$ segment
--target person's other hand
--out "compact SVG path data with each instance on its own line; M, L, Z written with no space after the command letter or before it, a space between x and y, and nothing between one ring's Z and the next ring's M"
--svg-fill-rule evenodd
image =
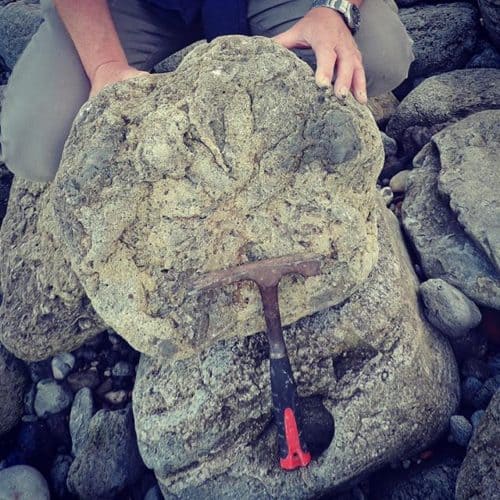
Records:
M149 75L148 72L139 70L124 63L112 61L101 65L97 68L92 79L91 85L90 98L96 95L105 87L113 83L144 75Z
M367 102L366 83L365 75L360 52L352 35L341 14L328 7L318 7L312 9L299 21L288 30L272 38L288 49L297 48L311 48L316 56L317 67L315 76L317 84L322 87L329 87L335 74L334 90L336 97L345 98L351 89L356 99L363 104Z

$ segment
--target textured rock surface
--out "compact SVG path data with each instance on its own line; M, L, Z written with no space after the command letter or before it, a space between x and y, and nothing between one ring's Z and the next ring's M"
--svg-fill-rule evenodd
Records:
M8 68L12 69L24 49L38 28L42 21L40 6L35 3L28 0L21 0L10 3L2 8L0 5L0 37L0 56L4 61Z
M290 52L267 39L232 36L198 46L185 57L176 72L137 79L111 86L81 108L67 142L53 192L55 212L74 269L99 315L138 350L153 355L185 357L221 338L252 334L265 328L258 291L248 282L188 296L189 279L200 274L260 259L298 253L321 254L322 274L304 281L288 275L281 282L281 305L284 324L344 300L365 280L376 260L375 180L384 162L380 134L368 109L350 98L342 104L328 91L317 88L309 67Z
M460 291L456 288L441 279L430 279L421 284L420 289L420 293L424 303L426 316L432 324L442 332L451 338L459 337L464 335L470 330L478 325L481 320L481 314L477 306Z
M314 314L285 329L285 335L301 396L321 398L335 419L335 439L311 467L296 473L284 473L278 467L274 427L270 425L271 415L267 344L264 334L219 342L196 357L174 363L142 356L138 371L133 399L136 428L141 453L148 467L154 468L166 498L208 498L311 498L414 450L422 448L446 428L458 400L458 382L454 359L448 345L426 325L418 309L416 292L417 282L399 236L396 219L383 208L384 217L379 226L381 249L380 260L363 287L342 305ZM326 434L327 424L315 432ZM308 421L318 420L309 414Z
M433 140L439 151L441 170L439 175L438 190L449 199L450 208L456 213L458 220L466 232L487 255L498 271L500 271L500 171L499 155L500 133L500 110L493 110L474 114L434 136Z
M500 108L500 70L489 69L474 69L458 70L432 77L427 79L411 92L401 103L387 125L386 133L399 140L408 128L415 126L430 127L434 125L458 120L478 111Z
M500 0L478 0L479 6L485 27L491 39L499 50L500 48Z
M64 254L64 249L58 242L57 229L53 216L52 206L48 201L50 197L50 186L17 179L13 183L7 212L0 231L0 281L3 298L0 308L0 341L19 358L32 361L44 359L58 352L73 350L103 329L104 325L96 316Z
M0 344L0 436L9 431L19 422L23 413L23 398L27 383L27 377L24 369L21 363Z
M415 56L415 60L412 64L409 73L409 78L424 77L463 67L471 55L476 45L479 26L479 16L476 8L469 3L458 2L447 4L422 6L400 9L399 14L401 19L414 43L413 49Z
M16 465L0 471L0 492L2 499L11 500L17 499L22 500L30 499L43 500L50 500L50 492L46 481L40 472L32 467L25 465Z
M413 466L409 471L395 471L391 469L381 474L375 474L370 480L374 490L370 495L370 500L453 500L456 480L462 459L453 457L448 457L438 460L433 460L429 463L424 463L418 467Z
M428 278L440 278L455 286L475 302L494 308L500 308L500 276L487 257L464 232L446 201L438 192L437 185L440 170L439 155L434 145L429 142L414 159L414 169L409 177L406 195L402 208L402 221L405 229L419 255L422 267Z
M135 438L132 410L130 406L122 410L111 411L101 410L94 415L90 422L87 439L81 446L69 470L67 484L70 491L82 499L95 500L113 498L126 487L132 485L145 471L139 455Z
M495 394L472 437L468 447L466 456L462 465L457 479L456 500L488 500L498 498L500 479L500 467L499 463L500 451L500 390Z

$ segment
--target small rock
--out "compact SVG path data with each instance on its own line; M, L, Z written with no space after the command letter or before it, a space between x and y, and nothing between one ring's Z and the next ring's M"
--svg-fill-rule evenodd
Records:
M50 378L52 375L50 364L48 360L43 360L45 361L41 361L29 363L29 371L31 379L34 383L36 383L43 379Z
M381 135L384 148L385 155L386 157L391 156L396 156L398 147L397 144L396 140L389 136L383 132L381 132Z
M144 497L144 500L163 500L163 496L158 485L155 485L149 489Z
M477 428L481 420L481 419L485 413L485 410L476 410L471 416L471 422L474 430Z
M79 372L70 373L67 379L67 382L71 389L74 393L85 387L92 389L96 388L99 385L100 381L97 371L91 369Z
M389 185L391 189L394 193L403 193L406 191L406 187L408 176L411 170L402 170L392 177L390 181Z
M51 488L55 495L55 498L63 500L69 497L69 492L66 485L67 475L73 459L70 455L57 455L50 471L50 482Z
M129 405L126 409L112 411L100 410L92 418L89 426L87 438L80 449L69 470L67 483L69 490L80 498L90 499L116 497L118 493L137 481L145 471L144 466L138 451L133 419L132 409Z
M473 406L478 409L486 409L492 398L495 393L500 386L500 377L496 376L488 379L481 387L476 393L472 401Z
M32 467L25 465L18 465L9 467L0 471L0 486L1 498L7 500L50 500L50 495L47 483L41 473Z
M82 388L75 396L71 410L69 423L72 445L72 453L76 455L87 438L90 421L95 412L95 408L90 388Z
M73 395L70 390L51 379L42 379L36 386L36 393L34 405L35 412L39 417L43 417L63 411L70 406L73 399Z
M128 392L125 390L120 390L116 391L112 391L108 392L104 395L104 399L110 403L114 405L118 405L124 403L128 398Z
M482 389L483 383L475 377L471 376L466 378L461 387L462 397L463 401L468 404L472 404L476 397L477 393Z
M466 447L472 435L473 429L472 425L464 416L460 415L453 415L450 419L450 431L453 438L454 442L463 447Z
M384 201L387 206L391 203L394 197L393 193L390 187L388 186L387 186L380 189L380 193Z
M104 397L105 394L113 389L113 382L111 378L107 378L96 390L96 394L100 397Z
M103 372L104 377L110 377L111 375L111 371L109 368L107 369Z
M57 354L53 359L51 363L52 371L53 375L56 380L63 380L71 371L74 367L75 363L75 358L73 354L66 352Z
M114 365L112 369L112 372L113 376L118 377L130 377L134 375L134 368L131 364L124 361L120 361Z
M464 336L467 332L478 325L481 320L481 314L477 306L459 290L441 279L430 279L420 285L420 293L424 303L426 316L430 322L444 334L450 338L455 338Z

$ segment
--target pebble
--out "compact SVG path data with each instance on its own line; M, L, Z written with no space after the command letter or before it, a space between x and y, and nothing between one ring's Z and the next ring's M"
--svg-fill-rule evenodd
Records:
M496 391L500 386L500 376L498 376L487 379L481 387L475 394L472 400L472 404L475 408L480 409L486 409L489 403Z
M395 139L391 137L390 137L383 132L381 132L381 136L384 148L385 156L387 157L392 156L396 156L398 147L397 148L397 143Z
M404 193L406 190L407 182L410 170L402 170L392 177L390 181L389 185L393 193Z
M164 498L158 485L155 485L148 490L144 497L144 500L163 500L163 497Z
M96 370L89 370L91 369L79 372L74 372L69 375L67 379L67 383L71 388L74 393L85 387L92 389L96 388L100 382L99 376Z
M477 378L472 376L468 376L464 381L461 386L462 398L463 402L472 405L476 398L477 393L482 389L483 383Z
M134 375L134 367L129 363L124 361L120 361L114 365L112 369L112 372L113 376L118 377L130 377Z
M463 447L467 447L468 444L472 435L473 429L472 425L464 416L460 415L453 415L450 419L450 431L454 442Z
M75 357L72 353L64 352L58 354L52 358L51 365L53 375L56 380L62 380L71 372L75 365Z
M88 388L82 388L75 396L70 412L69 427L71 436L72 448L72 453L76 455L87 438L90 421L96 410L93 399L91 390Z
M459 290L441 279L429 279L420 285L420 292L424 305L425 314L430 323L440 330L443 334L452 339L465 336L469 331L477 326L481 321L481 314L477 306Z
M119 390L115 391L111 391L104 394L104 399L110 403L114 405L118 405L123 403L127 401L128 397L128 392L125 390Z
M481 419L485 413L485 410L476 410L471 416L471 422L474 430L477 428L481 420Z
M393 193L390 187L388 186L387 186L380 189L380 193L386 205L386 206L390 205L394 197Z
M1 498L7 500L50 500L50 495L47 482L39 471L32 467L25 465L18 465L9 467L0 471L0 486Z
M55 381L51 379L43 379L37 383L34 405L35 412L37 416L42 417L60 412L64 410L70 406L73 399L73 395L69 389L59 384Z

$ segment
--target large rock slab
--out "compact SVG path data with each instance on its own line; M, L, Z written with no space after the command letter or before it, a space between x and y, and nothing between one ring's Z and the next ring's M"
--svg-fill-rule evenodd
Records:
M478 0L478 4L480 9L484 24L485 27L491 39L499 51L500 49L500 0Z
M458 475L456 487L456 500L488 500L498 498L500 479L500 468L497 460L500 455L500 390L497 390L480 422L479 426L475 431L467 449L467 453Z
M19 423L23 413L23 402L24 392L27 386L28 380L26 372L20 361L19 361L0 344L0 436L9 431Z
M77 278L71 270L64 248L59 242L58 229L55 223L52 206L49 202L51 190L50 185L15 179L11 189L8 210L0 230L0 286L3 296L0 306L0 341L20 359L32 361L44 359L59 352L70 351L80 346L87 339L97 334L105 328L102 322L98 319Z
M499 154L500 134L500 110L476 113L435 135L433 141L438 147L441 167L438 184L439 191L449 199L450 208L456 213L458 219L465 231L488 256L499 272L500 270L500 172Z
M263 334L220 342L192 358L173 362L141 356L133 396L136 431L141 454L147 466L154 469L166 498L291 498L316 498L391 461L423 448L445 429L458 401L459 388L455 361L449 346L424 320L417 299L417 281L400 235L396 219L383 207L379 229L380 259L365 284L343 304L315 314L285 328L285 336L300 394L307 401L318 398L335 418L335 436L330 444L328 419L307 413L307 422L316 421L315 433L323 437L324 453L307 468L293 473L281 471L278 464L275 431L271 419L267 340Z
M479 17L477 9L469 3L462 2L434 5L421 5L414 7L399 9L399 15L401 20L410 36L414 41L413 49L415 58L409 70L409 78L424 77L457 69L463 67L472 54L476 46L479 28Z
M35 33L42 22L42 18L40 6L35 2L28 0L19 0L0 7L0 32L2 35L0 38L0 56L8 68L12 69L25 48Z
M406 96L388 122L386 133L396 139L401 140L405 132L412 127L430 127L459 120L473 113L488 109L500 109L500 70L490 68L458 70L425 79L422 83Z
M331 91L317 88L310 68L289 51L267 38L232 36L199 45L186 55L175 72L122 82L109 87L81 108L68 139L53 191L54 208L72 266L101 318L138 350L156 356L189 356L218 339L251 334L265 329L259 293L249 281L189 296L189 279L204 273L258 260L292 254L316 253L322 260L322 275L304 281L288 275L281 283L282 316L285 324L345 300L367 277L378 257L375 211L375 181L384 161L380 133L368 109L351 98L339 103Z
M430 278L440 278L455 286L475 302L494 308L500 308L500 277L496 269L481 249L477 247L464 231L448 204L438 191L438 180L440 173L439 154L434 143L428 143L415 158L413 163L415 168L409 176L406 194L402 209L402 217L404 228L417 252L426 276Z

